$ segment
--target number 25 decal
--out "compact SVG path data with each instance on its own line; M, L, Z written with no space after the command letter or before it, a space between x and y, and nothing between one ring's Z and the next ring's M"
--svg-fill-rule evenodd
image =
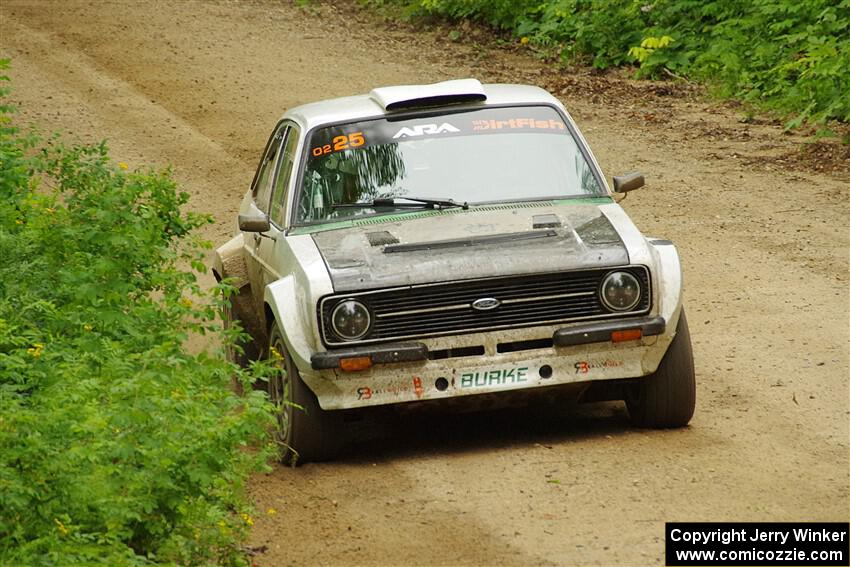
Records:
M329 153L362 146L366 143L362 132L355 132L347 135L342 135L334 137L331 144L327 144L313 148L311 152L314 157L317 157L329 154Z

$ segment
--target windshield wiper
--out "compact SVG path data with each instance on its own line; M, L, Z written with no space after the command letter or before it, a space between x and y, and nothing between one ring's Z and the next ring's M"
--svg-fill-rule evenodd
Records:
M460 207L465 210L469 208L468 202L458 203L451 199L434 199L403 196L395 198L378 198L370 202L343 204L339 204L333 205L333 208L363 208L384 207L407 208L416 208L439 209ZM408 201L414 201L410 203L397 202L399 198Z
M451 199L439 199L423 198L407 196L402 196L397 198L416 202L405 206L421 206L425 208L449 208L460 207L466 210L469 208L468 202L458 203ZM397 205L399 204L395 203L395 199L387 199Z

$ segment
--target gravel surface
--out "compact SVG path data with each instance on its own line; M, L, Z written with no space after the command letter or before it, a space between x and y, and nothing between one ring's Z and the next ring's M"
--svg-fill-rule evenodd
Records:
M672 432L630 429L622 403L550 412L512 411L486 414L413 416L399 420L387 434L362 443L340 461L294 469L279 467L254 479L251 490L257 508L251 541L256 565L642 565L663 563L664 521L736 521L848 520L848 420L848 197L850 162L847 147L830 141L809 145L803 136L708 99L694 86L635 82L618 76L546 68L525 48L500 48L480 30L461 28L461 42L449 41L446 29L387 23L344 2L303 7L284 1L55 2L4 0L0 5L0 57L12 57L13 101L21 106L20 121L70 133L83 141L108 140L114 157L135 167L172 165L195 210L211 213L217 221L203 236L221 243L232 233L234 216L273 125L287 107L312 100L365 92L377 85L429 82L471 76L487 81L530 82L549 88L565 101L609 176L637 168L645 173L649 184L622 203L645 234L672 239L680 249L686 277L686 302L696 358L699 405L690 427Z

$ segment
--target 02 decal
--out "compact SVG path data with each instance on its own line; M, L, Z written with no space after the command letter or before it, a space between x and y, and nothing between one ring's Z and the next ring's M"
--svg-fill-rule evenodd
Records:
M311 152L314 157L319 157L330 153L363 146L366 142L362 132L355 132L350 134L335 136L332 140L332 144L326 144L312 148Z

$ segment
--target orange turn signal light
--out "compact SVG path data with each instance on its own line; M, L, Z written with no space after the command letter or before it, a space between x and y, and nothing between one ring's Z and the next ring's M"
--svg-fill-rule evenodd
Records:
M339 360L339 366L343 371L350 372L366 370L372 367L372 361L370 356L363 356L361 357L343 358Z
M613 331L611 334L611 341L616 343L617 342L621 342L633 340L637 340L642 338L642 331L639 327L635 329L631 329L618 331Z

